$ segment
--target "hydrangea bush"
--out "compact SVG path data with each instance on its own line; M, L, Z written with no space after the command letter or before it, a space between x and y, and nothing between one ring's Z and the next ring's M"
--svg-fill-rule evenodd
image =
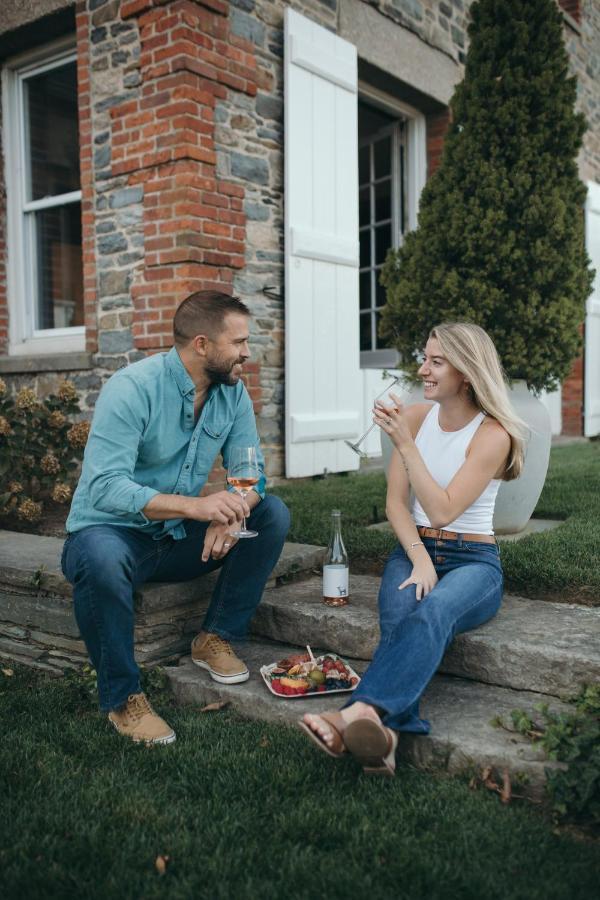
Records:
M32 388L24 387L13 397L9 396L5 383L0 378L0 515L14 514L19 519L35 522L42 516L44 502L49 499L62 504L68 503L71 498L75 479L89 432L89 422L72 420L80 412L77 391L69 380L61 383L56 393L40 400Z

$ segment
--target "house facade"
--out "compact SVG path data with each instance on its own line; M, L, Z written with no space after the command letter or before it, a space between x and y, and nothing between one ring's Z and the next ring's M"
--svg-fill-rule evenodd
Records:
M35 380L43 393L67 376L76 384L84 409L91 410L104 380L120 367L171 345L171 319L177 304L194 289L214 288L237 294L252 308L252 357L245 379L255 407L269 475L294 477L357 469L358 457L345 445L368 425L371 401L385 383L381 375L397 366L396 353L381 346L376 328L384 298L377 276L386 254L416 224L420 191L438 163L448 122L448 101L463 72L469 2L462 0L82 0L3 0L0 16L0 65L2 71L0 233L0 376L14 387ZM578 105L589 121L578 168L589 189L585 213L588 250L600 269L600 5L594 0L561 0L565 40L578 86ZM585 352L558 394L546 398L556 434L600 434L600 289L598 282L583 323ZM377 436L366 442L367 452L378 454Z

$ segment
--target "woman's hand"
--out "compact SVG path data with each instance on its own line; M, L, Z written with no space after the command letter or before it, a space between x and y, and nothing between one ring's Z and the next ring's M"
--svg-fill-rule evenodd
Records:
M376 402L373 411L373 422L379 426L390 438L398 450L400 450L409 444L413 443L413 439L411 429L406 417L403 405L399 398L394 393L390 392L390 396L394 402L394 406L386 406L380 402Z
M402 590L411 584L415 584L416 588L416 598L419 603L434 588L438 581L438 577L432 562L428 554L423 547L419 547L420 555L424 557L418 560L414 563L411 575L403 583L399 585L398 590Z

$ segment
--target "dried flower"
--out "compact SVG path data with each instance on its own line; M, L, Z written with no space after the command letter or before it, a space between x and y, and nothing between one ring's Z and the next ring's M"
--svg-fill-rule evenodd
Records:
M17 509L17 514L19 518L32 522L36 521L41 517L42 509L42 503L36 502L29 498L25 498L20 504Z
M24 411L32 411L37 405L38 401L34 390L30 388L22 388L18 393L15 401L17 409Z
M6 384L4 380L0 378L0 396L3 396L6 392Z
M35 466L35 457L29 454L25 454L22 459L22 463L24 468L31 469Z
M56 456L52 453L48 451L42 458L40 462L41 469L47 474L56 474L60 469L60 463Z
M61 482L57 482L52 491L51 496L54 501L60 503L65 503L69 501L71 497L71 489L69 485Z
M8 491L12 494L17 494L22 493L24 489L22 484L17 481L10 481L8 484Z
M50 427L58 429L62 427L67 421L66 417L60 410L54 410L48 417L48 423Z
M6 436L12 434L12 429L8 420L4 416L0 416L0 435Z
M64 381L58 386L57 395L60 400L67 403L78 399L78 394L72 382Z
M67 433L67 439L70 445L75 448L82 448L86 446L90 428L89 422L85 421L81 421L72 426Z

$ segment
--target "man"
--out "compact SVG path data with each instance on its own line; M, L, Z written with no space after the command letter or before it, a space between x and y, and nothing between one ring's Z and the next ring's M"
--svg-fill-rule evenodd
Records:
M239 683L250 677L245 664L237 658L229 642L243 638L281 551L289 525L289 511L277 497L265 496L264 467L251 400L242 382L243 365L249 357L249 310L240 300L218 292L200 291L183 300L174 317L174 347L168 352L149 357L116 372L104 386L97 403L79 481L67 522L68 537L61 557L64 574L73 585L75 616L97 674L100 705L118 732L140 742L169 743L176 739L173 730L155 713L140 688L139 671L134 658L134 592L144 581L185 581L222 567L200 634L192 641L192 660L220 683ZM226 468L233 446L256 447L261 477L246 499L226 489L205 497L198 496L220 451ZM245 513L258 537L237 541L231 534Z

